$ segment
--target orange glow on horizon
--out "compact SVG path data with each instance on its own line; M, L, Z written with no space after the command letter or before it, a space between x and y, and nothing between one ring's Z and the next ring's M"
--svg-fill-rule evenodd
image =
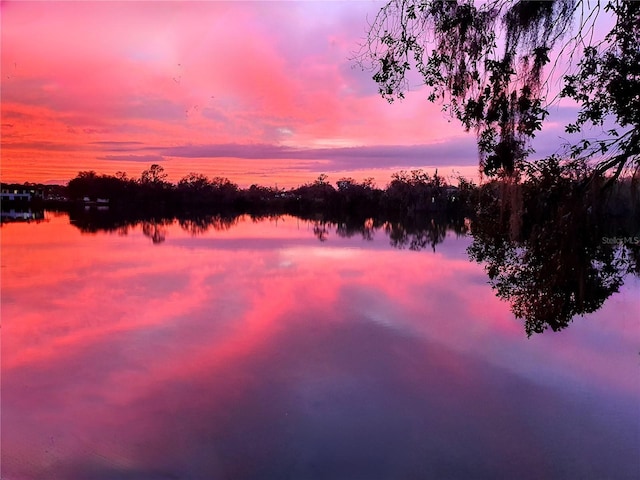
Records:
M224 176L244 187L254 184L291 188L313 180L324 172L334 181L346 175L359 180L373 176L380 187L386 185L394 171L416 168L435 169L447 177L454 168L475 179L477 160L471 136L462 134L459 126L448 123L439 106L428 103L419 89L405 101L390 105L379 96L369 73L355 69L348 59L358 43L368 14L378 8L358 1L335 4L325 12L327 22L319 22L314 6L302 4L274 4L268 9L258 3L199 2L177 6L146 3L51 3L3 2L2 7L1 151L0 178L5 182L66 183L80 171L93 170L102 175L123 171L135 178L152 163L162 164L173 183L192 171L211 176ZM247 157L214 153L218 145L267 146L264 157L255 149ZM379 147L438 146L437 153L405 155L404 151L378 151ZM323 149L314 155L278 157L277 148ZM337 158L327 147L370 148L363 153ZM195 146L212 147L212 155L196 155L188 150ZM181 149L182 155L171 154L174 148Z

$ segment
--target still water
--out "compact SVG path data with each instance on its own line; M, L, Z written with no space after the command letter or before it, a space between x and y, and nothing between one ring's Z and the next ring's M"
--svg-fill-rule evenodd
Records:
M81 233L66 215L47 214L44 222L2 226L2 478L7 480L200 479L632 479L640 473L640 332L638 326L640 282L633 276L598 312L575 320L566 330L527 337L522 324L488 286L483 266L469 261L466 250L471 240L449 232L442 244L420 251L393 248L383 229L364 236L341 237L330 224L319 236L317 224L288 217L255 222L244 216L237 223L197 232L178 224L138 225L111 232Z

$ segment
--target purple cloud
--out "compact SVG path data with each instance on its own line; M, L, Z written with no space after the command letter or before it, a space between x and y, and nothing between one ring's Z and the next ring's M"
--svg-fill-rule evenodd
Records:
M122 161L145 162L147 163L152 162L159 162L165 159L160 155L154 155L151 154L147 155L108 155L96 158L100 160L115 161Z
M163 156L183 158L233 158L262 160L285 159L328 161L333 168L372 168L391 167L399 165L408 166L420 166L475 165L477 161L477 152L474 139L470 137L463 139L455 139L436 144L408 145L385 145L330 148L299 148L266 144L233 144L187 145L166 148L156 147Z

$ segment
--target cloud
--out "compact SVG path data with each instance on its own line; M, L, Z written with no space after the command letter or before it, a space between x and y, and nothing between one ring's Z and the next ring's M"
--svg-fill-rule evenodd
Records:
M163 161L164 157L160 155L153 155L109 155L97 157L98 160L119 161L125 161L144 162L148 163L153 162L158 162Z
M145 144L143 142L135 141L95 141L88 144L93 145L101 149L111 151L127 151L133 149L144 147Z
M45 4L35 7L27 2L3 9L3 45L2 68L11 78L3 78L2 107L3 120L13 125L5 143L18 139L3 158L2 175L12 181L39 181L86 169L107 173L115 161L118 167L135 169L139 162L154 162L163 157L175 167L175 176L183 172L222 169L249 184L268 174L279 184L297 182L287 172L349 171L407 167L476 165L477 159L473 139L442 140L461 134L458 124L450 124L419 88L405 101L390 105L379 97L376 83L351 60L364 36L368 21L382 4L377 2L284 3L228 2L147 3ZM84 155L66 155L62 152L88 152Z
M86 146L76 144L52 142L48 141L35 141L31 142L2 142L2 149L21 150L32 150L64 152L65 151L76 151L87 150Z
M165 156L183 158L230 158L264 160L285 159L327 161L333 166L354 168L367 167L389 167L398 165L415 166L431 165L435 166L458 165L477 165L477 152L475 142L470 138L452 139L437 144L407 145L377 145L329 148L303 148L266 144L233 144L187 145L166 148L154 147Z

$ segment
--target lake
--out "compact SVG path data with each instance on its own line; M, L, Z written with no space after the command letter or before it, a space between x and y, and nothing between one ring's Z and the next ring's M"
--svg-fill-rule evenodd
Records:
M396 248L384 227L348 235L331 225L283 216L254 222L247 216L207 228L176 222L139 224L88 234L71 224L67 215L47 212L43 222L5 224L2 231L2 478L7 480L198 479L633 479L640 473L640 328L640 280L633 276L595 313L576 318L566 330L527 336L522 323L488 285L484 265L469 261L467 251L472 237L446 232L442 242L418 250Z

